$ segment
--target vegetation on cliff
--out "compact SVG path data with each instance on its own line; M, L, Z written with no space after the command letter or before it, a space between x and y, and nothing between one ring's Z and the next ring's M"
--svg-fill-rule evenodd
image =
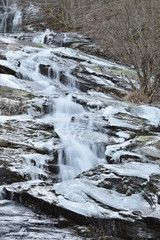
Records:
M125 63L125 64L133 67L137 74L136 84L133 84L132 79L129 79L136 97L139 97L140 101L151 102L155 100L159 96L158 93L160 82L160 58L159 54L160 48L160 20L159 22L160 14L160 0L154 0L95 0L97 1L89 0L44 0L43 7L44 12L52 17L54 23L56 22L60 29L69 30L78 30L90 36L101 44L107 57Z

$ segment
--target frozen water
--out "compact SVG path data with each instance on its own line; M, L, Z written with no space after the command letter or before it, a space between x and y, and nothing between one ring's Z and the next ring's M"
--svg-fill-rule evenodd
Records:
M73 240L82 239L81 237L77 236L76 235L75 231L71 229L60 229L60 230L55 227L56 221L56 219L48 219L44 216L41 216L22 206L15 203L11 201L5 200L0 200L0 227L1 231L0 232L0 239L6 240L17 239L46 239L50 240L57 239L61 240L64 239L68 240L73 239Z
M117 192L113 190L109 190L104 188L102 188L95 186L93 180L92 182L84 179L73 179L75 180L70 180L54 185L53 189L54 189L59 196L58 199L59 205L64 207L72 211L82 214L86 216L93 216L97 217L97 216L102 218L106 216L121 218L123 217L118 212L124 211L129 214L132 211L153 212L150 206L143 198L141 194L132 194L131 196L127 196L123 194ZM140 176L140 171L138 169L131 173L134 175L134 172L137 175L136 171L139 172L138 176ZM156 210L156 212L159 216L159 206ZM148 173L154 171L153 167ZM112 208L118 209L116 211L112 211ZM126 171L130 169L125 168L125 172L127 175ZM111 207L111 209L107 209L106 205L107 206ZM117 166L114 166L115 171ZM110 165L110 166L112 170L112 165ZM121 172L121 170L118 171Z

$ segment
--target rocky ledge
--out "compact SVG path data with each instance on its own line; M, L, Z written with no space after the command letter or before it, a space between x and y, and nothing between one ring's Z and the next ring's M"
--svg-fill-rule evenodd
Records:
M71 219L78 224L91 225L100 229L104 236L117 237L120 239L147 239L158 239L160 235L159 227L160 221L160 209L159 205L160 201L160 181L159 166L151 163L139 163L129 162L131 163L115 164L106 164L95 168L81 174L75 179L56 184L40 182L30 182L23 184L16 183L4 188L4 193L7 198L12 198L17 201L28 207L30 207L39 212L58 217L62 215L67 218Z

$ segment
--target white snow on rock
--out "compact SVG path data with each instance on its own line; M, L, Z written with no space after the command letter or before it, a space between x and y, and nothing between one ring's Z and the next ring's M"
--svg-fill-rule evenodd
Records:
M122 218L122 216L118 213L123 212L128 213L128 216L133 211L152 212L149 204L144 199L141 194L142 193L136 194L132 194L131 196L127 196L123 194L117 192L113 190L110 190L98 187L93 184L93 182L81 179L70 180L65 182L56 184L53 186L53 190L55 191L58 196L58 203L60 206L83 215L91 217L99 217L103 218L107 217L115 217ZM111 210L113 209L117 209L117 211ZM158 209L157 212L158 215ZM107 208L108 205L108 210Z
M160 166L158 164L146 163L132 162L128 162L130 163L114 164L108 164L104 166L108 169L112 170L122 176L135 176L143 178L149 180L149 176L152 174L160 174Z
M0 85L3 86L4 86L16 89L27 90L26 86L17 78L11 75L4 74L0 74Z
M135 117L137 117L145 120L146 121L147 119L148 124L153 125L151 126L156 126L160 125L160 109L157 107L147 106L147 105L133 106L128 103L115 103L111 105L107 107L106 107L103 113L103 117L107 120L109 121L110 125L121 126L127 126L134 129L134 128L138 129L140 127L130 124L130 122L122 118L122 120L116 117L117 114L125 114L129 116L130 118Z
M3 66L10 68L11 70L15 70L15 68L12 64L5 60L0 60L0 65Z
M145 119L147 119L147 120L151 125L156 126L160 125L160 108L153 107L145 105L141 105L140 107L137 107L138 116L141 117ZM139 110L140 108L140 111L138 111Z

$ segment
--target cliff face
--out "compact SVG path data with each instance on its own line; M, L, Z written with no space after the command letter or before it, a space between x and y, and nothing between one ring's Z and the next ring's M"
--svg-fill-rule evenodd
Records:
M46 14L46 8L44 11L43 2L39 3L37 0L33 1L25 0L18 0L8 1L0 0L0 17L1 15L0 22L0 32L2 33L6 33L19 32L20 30L27 31L38 30L43 30L47 28L51 28L51 24L53 24L53 21L51 21L51 17Z
M36 0L34 1L26 0L28 1L24 0L21 1L17 0L17 3L21 8L23 12L23 23L22 27L23 31L30 31L34 30L39 31L44 30L48 28L50 29L52 28L56 29L57 28L57 24L53 22L53 20L51 16L47 13L47 9L45 8L44 7L44 1L40 2ZM48 1L48 7L49 9L53 1Z

